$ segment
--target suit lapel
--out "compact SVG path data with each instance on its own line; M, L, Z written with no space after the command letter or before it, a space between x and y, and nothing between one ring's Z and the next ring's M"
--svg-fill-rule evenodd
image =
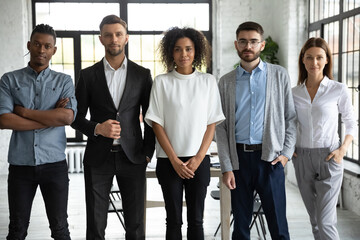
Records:
M104 65L103 60L99 62L98 63L95 73L96 73L96 78L98 82L99 89L97 90L102 91L103 91L103 94L102 94L105 99L105 101L110 103L114 110L116 111L116 108L113 100L109 90L105 75Z
M118 111L122 110L125 106L126 108L126 100L129 99L130 99L129 96L130 95L132 90L134 87L134 82L136 81L136 77L135 72L133 68L134 67L133 62L128 59L127 73L125 86L123 94L121 98Z

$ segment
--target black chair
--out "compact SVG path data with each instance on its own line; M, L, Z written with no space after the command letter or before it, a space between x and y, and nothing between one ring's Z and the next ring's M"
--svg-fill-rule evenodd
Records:
M108 212L111 213L116 213L116 214L124 229L125 229L124 219L123 212L122 202L120 192L118 188L117 184L113 184L109 195L109 205Z
M253 218L249 227L251 230L254 224L255 224L258 235L260 238L260 233L257 221L256 221L258 218L261 229L261 230L263 237L264 240L266 240L266 230L264 217L264 213L259 195L255 192L254 195L253 214Z
M263 238L265 240L266 240L266 230L264 218L264 213L262 207L261 201L257 193L255 192L254 193L253 215L253 218L251 223L249 227L251 231L254 224L255 224L257 231L259 237L260 237L260 233L257 221L256 221L257 219L260 225ZM210 196L214 199L216 200L220 200L220 191L218 190L214 190L210 192ZM221 222L220 222L214 234L214 238L216 236L221 226ZM230 227L233 223L234 219L232 219L230 223ZM232 216L232 211L231 214Z

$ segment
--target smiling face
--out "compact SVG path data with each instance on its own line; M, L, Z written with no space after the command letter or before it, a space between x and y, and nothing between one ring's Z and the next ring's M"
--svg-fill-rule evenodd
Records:
M325 50L319 47L312 47L305 51L302 61L309 76L321 76L323 75L323 71L328 61Z
M126 54L124 52L125 45L126 45L128 41L128 37L129 37L125 28L119 23L114 23L116 24L106 24L102 27L101 31L101 35L99 37L100 41L105 48L105 52L106 56L113 57Z
M30 55L30 65L35 71L39 72L48 67L52 56L56 53L55 39L52 35L44 33L40 33L36 32L37 33L34 33L31 39L27 44L27 47L29 51Z
M264 49L265 45L265 41L262 41L261 36L258 32L254 30L249 30L251 31L240 31L237 37L237 39L234 43L239 56L242 60L249 63L257 60L260 56L261 51ZM246 44L247 45L243 46L245 42Z
M195 54L195 47L193 41L189 38L185 37L177 40L174 47L173 51L173 55L174 61L176 65L176 71L182 74L189 74L193 72L193 70L192 65L194 60Z

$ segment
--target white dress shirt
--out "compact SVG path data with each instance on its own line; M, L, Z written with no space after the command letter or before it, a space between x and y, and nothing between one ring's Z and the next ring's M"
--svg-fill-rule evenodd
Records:
M306 81L302 84L293 88L293 96L298 119L297 132L297 141L296 146L303 148L325 148L329 147L332 152L339 147L340 140L338 132L338 115L340 112L342 121L345 125L345 135L350 135L354 136L356 128L356 122L350 96L346 84L331 80L326 75L321 82L317 92L312 102L309 94L305 85Z
M105 75L110 94L111 94L114 104L117 110L119 107L120 103L125 87L127 72L127 61L128 63L126 56L125 57L122 64L119 68L115 70L108 62L105 57L103 58L104 68ZM119 145L120 141L116 138L113 143L115 145Z
M125 57L123 62L121 66L116 70L109 64L105 57L103 58L105 75L108 87L114 103L115 107L118 109L120 102L122 96L124 91L126 81L127 71L127 58Z

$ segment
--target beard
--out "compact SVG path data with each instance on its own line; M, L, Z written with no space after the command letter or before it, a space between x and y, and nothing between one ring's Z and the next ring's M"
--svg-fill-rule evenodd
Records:
M113 56L117 56L121 54L123 52L123 48L120 47L119 49L113 49L107 48L106 51L109 55Z
M238 51L237 50L238 55L241 59L242 60L246 62L252 62L260 57L260 55L261 51L255 52L254 51L245 49L246 50L240 51L242 52ZM249 52L253 54L253 57L246 55L244 54L247 52Z

